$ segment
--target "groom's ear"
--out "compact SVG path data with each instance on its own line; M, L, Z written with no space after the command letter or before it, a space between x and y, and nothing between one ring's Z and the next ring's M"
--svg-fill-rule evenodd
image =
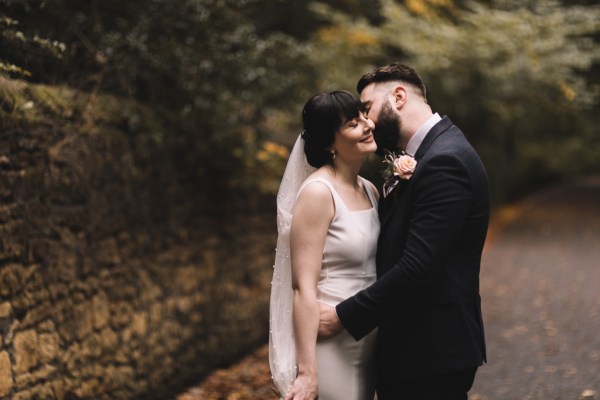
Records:
M394 97L394 103L395 105L397 110L400 110L405 104L407 100L407 93L406 89L402 86L396 86L392 92L392 94Z

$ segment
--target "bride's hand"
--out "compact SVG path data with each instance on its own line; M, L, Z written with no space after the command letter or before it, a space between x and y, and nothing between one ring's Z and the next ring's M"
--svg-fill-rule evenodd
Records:
M316 374L304 374L300 373L295 380L291 388L286 395L285 400L313 400L318 399L318 382Z
M335 308L323 303L319 302L318 304L319 308L319 321L318 336L318 340L322 340L330 338L342 331L343 327L335 311Z

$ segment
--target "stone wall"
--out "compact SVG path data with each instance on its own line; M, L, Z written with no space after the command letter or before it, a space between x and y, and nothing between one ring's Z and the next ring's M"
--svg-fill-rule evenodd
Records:
M269 206L264 209L239 201L234 205L210 203L203 197L189 195L176 180L178 172L173 166L174 153L167 140L173 126L164 118L138 105L112 98L0 79L0 399L162 399L181 391L182 385L196 382L211 369L229 362L267 338L268 295L275 238L275 221Z

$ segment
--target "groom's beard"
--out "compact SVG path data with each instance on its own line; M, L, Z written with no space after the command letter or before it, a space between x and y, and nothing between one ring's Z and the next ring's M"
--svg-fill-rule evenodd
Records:
M399 146L401 135L401 121L398 115L394 112L389 104L385 103L380 112L378 118L375 128L374 133L375 140L378 146L375 154L385 155L384 150L395 152L399 151Z

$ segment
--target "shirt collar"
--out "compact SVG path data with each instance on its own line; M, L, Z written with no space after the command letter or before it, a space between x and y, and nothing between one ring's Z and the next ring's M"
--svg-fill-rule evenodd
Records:
M425 137L432 127L439 122L441 118L438 113L434 113L415 133L411 138L406 146L405 153L409 155L414 156Z

